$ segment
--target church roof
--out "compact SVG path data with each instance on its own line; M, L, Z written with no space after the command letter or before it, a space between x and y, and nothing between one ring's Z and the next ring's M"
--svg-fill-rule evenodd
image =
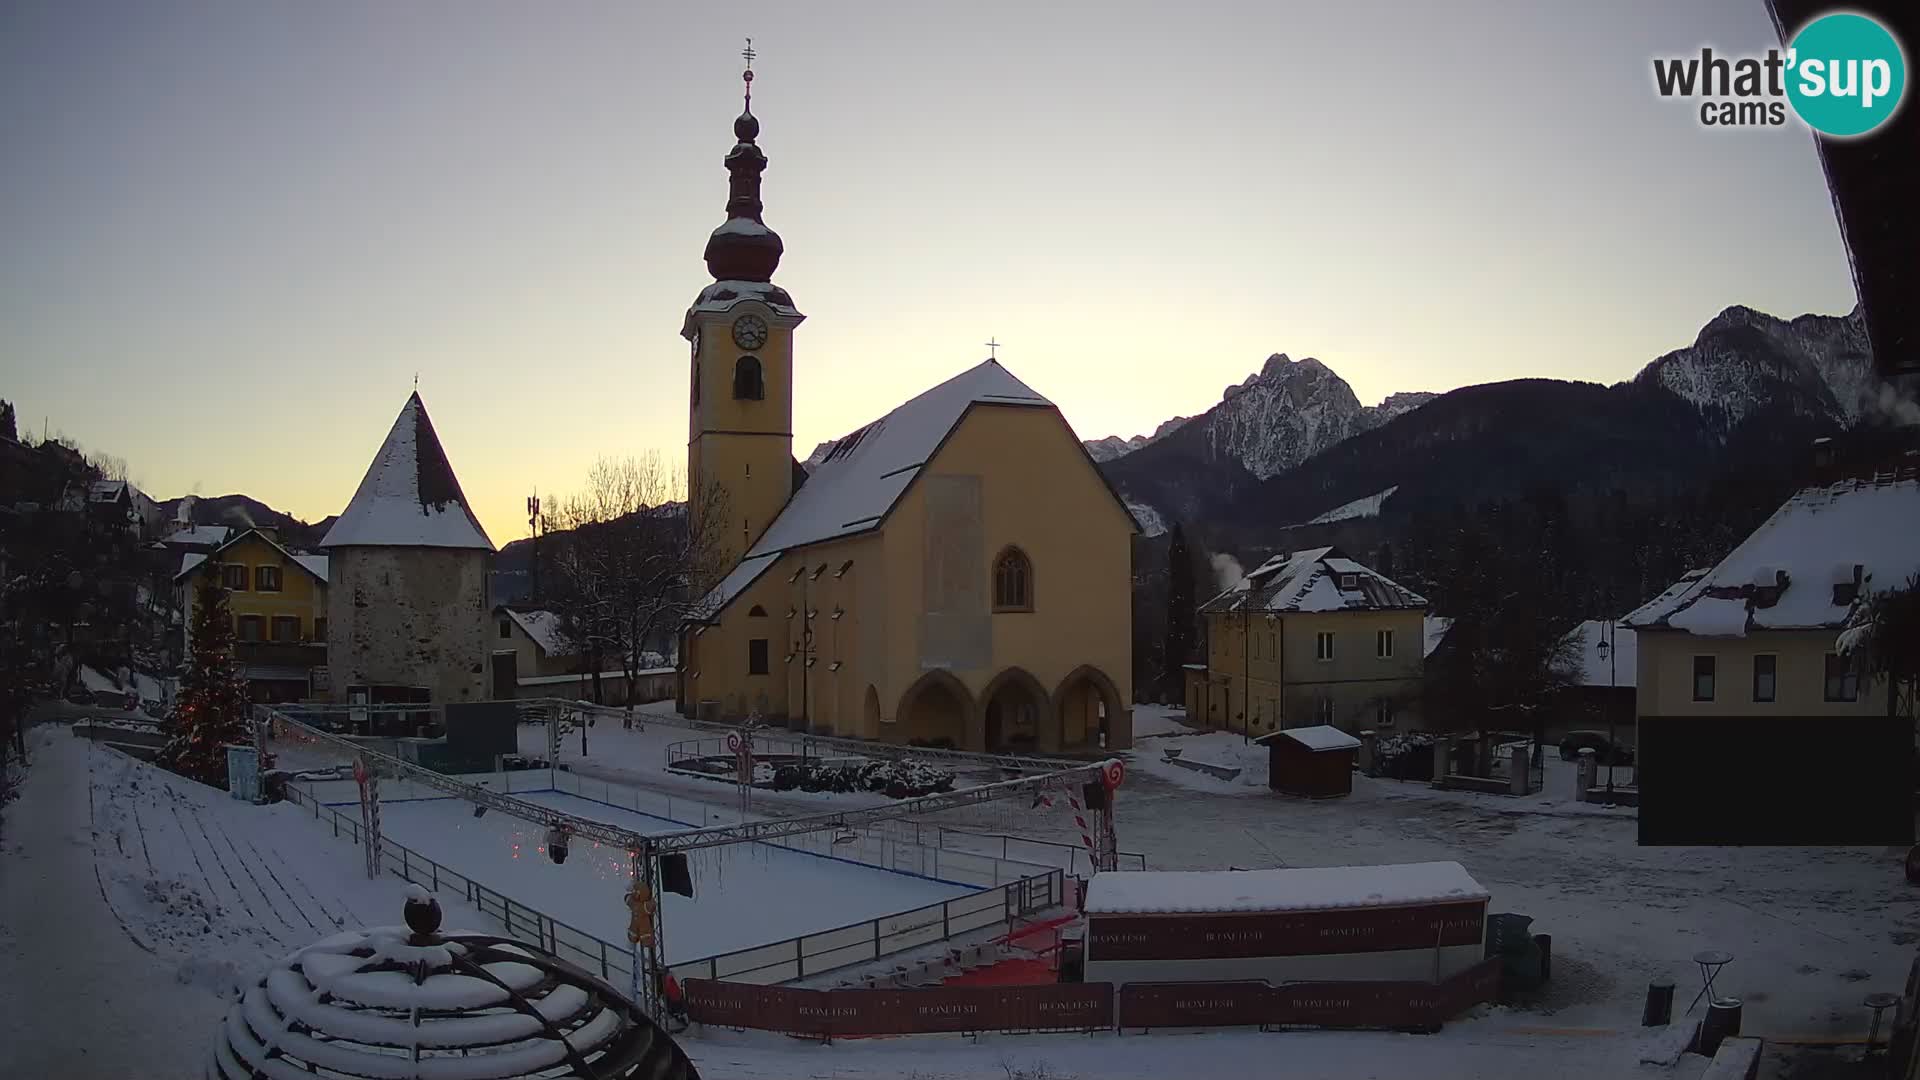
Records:
M901 404L883 417L834 442L799 490L740 562L709 595L706 607L715 614L770 567L783 551L866 532L879 527L904 492L974 405L1007 405L1054 409L1052 402L1026 385L994 360L987 360Z
M870 530L879 525L894 503L975 403L1053 407L1050 401L1020 381L997 362L989 359L905 402L886 415L839 440L749 552L749 558Z
M322 541L321 548L353 546L401 546L495 550L469 506L417 392L408 399L348 505Z

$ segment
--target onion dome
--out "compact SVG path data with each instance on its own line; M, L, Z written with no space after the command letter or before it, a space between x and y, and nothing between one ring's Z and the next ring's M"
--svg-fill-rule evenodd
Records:
M410 886L406 926L355 930L326 938L283 960L244 993L225 1018L207 1075L212 1080L312 1080L316 1076L379 1078L383 1080L499 1080L527 1077L699 1079L695 1068L672 1039L611 985L535 947L493 935L468 932L439 934L440 908L419 886Z
M734 121L735 145L723 161L731 177L726 221L712 232L703 254L709 271L716 281L769 282L784 250L779 235L765 225L762 218L761 177L768 159L755 143L760 123L751 113L751 47L745 52L749 65L743 76L746 86L745 103L742 114Z

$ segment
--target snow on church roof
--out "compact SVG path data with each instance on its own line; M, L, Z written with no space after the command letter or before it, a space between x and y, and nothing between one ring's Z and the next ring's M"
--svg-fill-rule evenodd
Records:
M408 399L349 504L322 541L321 548L352 546L403 546L495 550L469 506L417 392Z
M1088 884L1085 905L1087 914L1156 914L1301 911L1398 906L1488 899L1490 894L1455 861L1412 864L1235 871L1112 871L1096 874Z
M1716 566L1699 576L1691 574L1621 620L1628 627L1669 627L1703 636L1742 637L1750 629L1839 628L1847 622L1855 602L1834 603L1837 578L1852 583L1854 566L1860 566L1865 579L1860 594L1900 587L1920 566L1920 489L1920 480L1905 472L1808 487L1795 494ZM1775 581L1784 573L1786 584L1775 599L1756 586Z
M1051 407L1053 403L1024 384L994 360L987 360L907 401L882 418L839 440L749 552L749 558L874 529L972 405L997 403Z

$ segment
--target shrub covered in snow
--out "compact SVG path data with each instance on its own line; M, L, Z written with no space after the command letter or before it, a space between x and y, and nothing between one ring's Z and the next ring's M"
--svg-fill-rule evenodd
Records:
M783 765L773 771L772 785L775 790L794 790L844 793L857 791L881 793L893 798L908 798L953 790L954 773L911 759L896 761L872 761L853 763L813 760Z
M1411 731L1381 737L1376 741L1369 775L1406 780L1432 780L1432 747L1438 740L1436 736L1423 732Z

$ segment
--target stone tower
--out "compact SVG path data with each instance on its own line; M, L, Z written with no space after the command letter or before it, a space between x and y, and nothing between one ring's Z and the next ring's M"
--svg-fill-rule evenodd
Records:
M330 557L328 660L330 700L386 702L425 700L441 704L486 699L487 631L489 610L488 576L494 548L467 502L417 391L409 398L351 500L321 544Z
M770 282L784 249L780 237L762 221L761 177L768 160L755 143L760 123L751 112L751 67L746 72L746 106L733 125L737 141L723 162L731 177L726 221L713 231L705 250L705 261L714 281L701 292L685 316L682 334L691 344L690 428L687 472L690 504L697 520L708 513L723 513L727 525L716 533L735 557L742 556L785 506L794 489L796 465L792 453L793 384L792 333L804 318L786 291Z

